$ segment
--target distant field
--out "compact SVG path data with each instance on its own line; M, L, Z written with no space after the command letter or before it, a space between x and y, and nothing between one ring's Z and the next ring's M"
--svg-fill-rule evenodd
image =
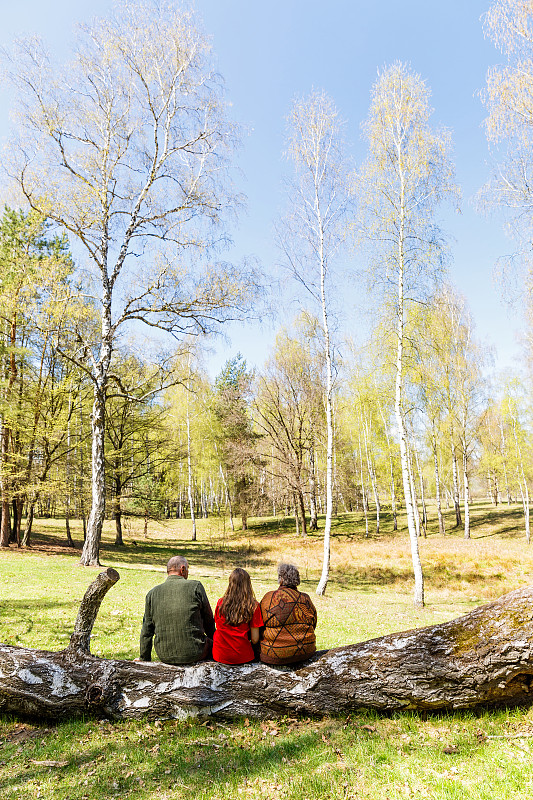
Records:
M252 798L370 798L380 800L418 796L432 798L533 798L533 773L529 741L533 736L533 713L516 711L427 717L406 714L385 718L369 712L324 721L287 720L275 725L245 724L242 720L228 725L165 722L161 724L76 722L46 728L5 718L0 721L0 797L90 800L94 798L227 798L239 795ZM510 590L532 582L533 550L525 544L520 507L473 505L472 539L466 542L448 519L449 536L439 537L434 520L420 547L426 582L426 609L415 612L412 607L412 577L410 548L405 529L393 535L391 520L384 516L381 535L365 538L362 514L340 515L334 525L331 578L325 598L314 595L321 568L322 546L321 531L304 539L295 535L293 519L251 519L249 532L231 532L227 523L215 518L198 521L198 542L190 542L190 522L178 519L151 524L145 540L141 523L127 525L124 548L114 548L112 523L105 528L101 564L116 567L122 578L104 599L94 630L91 652L105 657L136 658L145 592L165 577L165 564L171 554L184 553L191 564L191 576L202 580L213 603L224 591L229 573L236 565L249 569L257 597L275 586L276 564L286 558L299 565L304 589L312 595L319 614L318 647L327 648L449 619ZM33 549L0 551L0 640L14 645L59 650L68 643L80 599L97 571L78 567L79 551L66 549L63 520L36 520ZM80 529L74 524L73 535L80 542Z

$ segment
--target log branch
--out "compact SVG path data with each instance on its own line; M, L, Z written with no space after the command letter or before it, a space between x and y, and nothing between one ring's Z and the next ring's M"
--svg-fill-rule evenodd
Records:
M120 578L119 573L111 567L99 574L86 591L80 606L72 635L67 650L70 652L75 651L90 654L90 640L93 627L102 601L109 590Z
M450 622L394 634L329 651L308 661L299 668L275 668L259 663L232 667L212 662L182 668L158 663L109 660L92 657L84 647L91 626L89 612L77 631L79 638L63 652L53 653L0 645L0 710L10 713L56 719L81 715L98 715L113 719L138 718L234 717L244 715L257 718L275 717L286 714L324 715L371 707L380 710L445 710L533 704L533 587L525 587ZM100 575L102 598L105 592Z

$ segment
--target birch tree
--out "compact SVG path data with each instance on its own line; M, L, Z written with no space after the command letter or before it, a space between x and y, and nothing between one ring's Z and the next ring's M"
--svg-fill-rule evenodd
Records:
M321 596L325 593L329 577L331 524L333 512L333 349L330 330L330 306L331 300L330 269L343 237L343 226L349 199L348 185L349 168L342 135L342 125L332 100L324 92L314 91L306 98L295 102L288 117L288 156L294 165L294 177L289 186L291 210L280 229L280 242L291 271L321 312L321 331L326 370L326 386L324 400L327 429L326 470L326 514L324 534L324 550L322 572L316 592Z
M524 389L520 381L516 379L510 379L505 386L501 402L502 426L502 437L507 448L511 478L522 501L526 542L530 544L530 504L529 487L532 473L531 464L531 439L530 426L527 425L525 412L527 407Z
M6 168L31 207L57 223L75 241L84 265L84 292L100 311L100 328L95 340L81 340L78 361L93 380L92 441L92 504L81 564L97 566L105 506L104 441L106 397L111 376L110 365L120 332L139 322L178 337L185 333L199 334L234 316L246 298L248 285L234 269L212 261L213 247L224 240L223 212L236 206L227 169L236 134L226 118L221 83L212 67L208 42L196 26L193 16L166 0L120 0L113 15L80 29L72 62L57 68L36 38L17 42L12 53L5 56L6 68L18 94L18 136Z
M424 584L415 523L415 514L409 475L409 458L404 405L404 383L406 339L406 306L413 301L422 299L443 263L444 246L441 233L435 221L435 212L441 201L455 192L453 170L450 158L450 135L445 131L434 130L430 123L429 91L420 77L398 62L380 73L373 89L370 110L364 128L369 147L368 157L360 173L358 187L361 209L360 235L369 245L373 279L383 287L387 307L394 324L396 344L395 389L395 416L401 455L402 477L415 580L414 603L418 608L424 606Z
M313 467L312 456L321 421L320 405L321 383L316 376L321 374L321 369L312 356L305 336L293 335L283 328L277 335L273 353L256 381L255 420L258 431L262 434L264 455L271 454L271 473L273 477L281 479L298 501L302 523L302 535L307 535L306 506L305 495L310 494L310 506L313 511L311 483ZM268 470L268 460L265 456L264 460Z
M503 53L507 63L489 68L483 97L488 113L485 123L486 133L494 161L493 175L480 193L481 204L489 208L498 207L507 213L507 231L515 241L516 249L511 256L500 261L501 271L509 277L518 270L521 279L518 285L518 296L524 298L524 284L531 291L531 246L533 239L533 193L531 181L531 172L533 168L533 6L529 0L495 0L485 16L484 25L485 33Z

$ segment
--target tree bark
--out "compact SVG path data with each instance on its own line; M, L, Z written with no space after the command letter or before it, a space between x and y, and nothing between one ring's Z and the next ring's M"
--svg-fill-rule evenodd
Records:
M435 481L436 489L436 498L438 518L439 528L439 532L441 535L445 535L445 522L442 510L440 482L440 476L438 460L437 444L435 432L433 428L432 437L432 444L434 460Z
M100 544L103 525L105 517L105 426L105 383L101 386L95 383L94 390L94 399L91 419L92 439L92 504L80 564L84 566L100 566L99 557Z
M465 441L463 441L463 471L464 493L464 539L470 539L470 509L469 486L468 465L467 446Z
M208 662L186 667L175 667L159 663L135 662L100 659L90 655L89 644L93 624L104 594L118 579L118 574L110 568L98 576L84 596L69 647L57 653L0 645L0 710L4 713L52 719L94 715L116 719L137 718L238 717L269 718L287 714L318 715L344 713L367 707L382 710L446 710L533 704L533 586L519 589L454 621L394 634L318 654L298 668L274 668L257 662L237 667Z
M189 372L187 390L186 422L187 428L187 456L188 478L188 495L192 528L192 541L196 541L197 537L196 519L195 516L193 498L193 478L192 463L191 444L190 421L189 403L191 370L190 365L190 352L189 354L188 366Z
M454 527L460 527L462 524L462 519L460 507L459 492L458 475L456 451L452 438L452 464L453 486L453 496L456 519L456 523Z
M310 495L310 518L309 531L318 531L318 515L316 497L316 473L315 458L314 441L310 448L309 453L310 466L309 473Z
M300 488L297 491L297 497L301 515L302 523L302 536L307 538L308 533L307 528L307 524L305 512L306 511L305 506L305 501L303 493Z
M30 547L32 527L34 515L34 510L36 499L32 499L28 502L27 515L26 522L21 544L24 547Z

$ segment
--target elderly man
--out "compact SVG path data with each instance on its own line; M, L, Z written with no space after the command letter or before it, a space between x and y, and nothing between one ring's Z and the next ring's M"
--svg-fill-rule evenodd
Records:
M166 581L150 590L146 596L144 617L140 638L140 660L151 661L152 639L158 657L162 662L175 665L192 664L210 657L212 645L212 639L215 628L213 614L203 585L198 580L188 580L189 568L187 560L181 556L175 556L168 560Z

